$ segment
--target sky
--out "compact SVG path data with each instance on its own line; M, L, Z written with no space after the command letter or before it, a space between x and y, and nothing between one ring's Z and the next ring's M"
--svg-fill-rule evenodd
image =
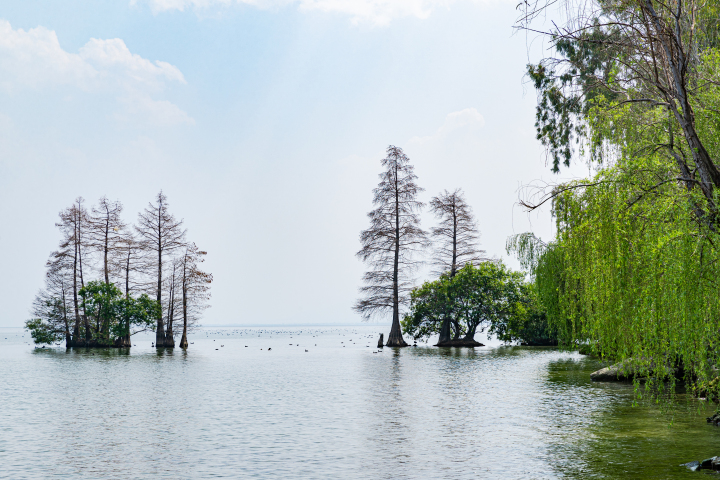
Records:
M518 13L512 0L8 0L0 8L0 252L0 327L20 327L29 316L32 299L43 284L45 262L61 238L55 226L58 213L80 195L91 205L104 195L124 204L124 219L130 224L161 189L167 196L172 214L184 220L189 239L208 252L205 268L214 275L211 305L202 323L209 325L345 324L362 320L352 309L365 266L355 257L381 167L387 145L401 146L415 167L424 202L446 189L462 188L478 220L482 245L489 255L519 267L504 251L507 236L531 230L548 240L554 232L548 208L528 214L516 203L528 185L558 182L588 172L579 164L559 175L552 174L534 130L535 93L524 74L527 63L543 55L543 42L513 29ZM425 212L422 226L431 228L435 218ZM429 277L421 270L417 282Z

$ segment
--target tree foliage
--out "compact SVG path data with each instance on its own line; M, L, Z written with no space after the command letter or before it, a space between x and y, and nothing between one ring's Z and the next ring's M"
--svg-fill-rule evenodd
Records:
M92 346L112 346L117 344L134 330L134 333L153 328L160 305L143 293L137 298L126 296L113 284L108 284L101 281L91 281L78 292L82 300L82 304L89 321ZM67 330L62 320L66 315L61 298L41 294L36 301L34 312L38 317L25 322L36 344L50 344L65 338Z
M490 334L495 333L502 341L549 342L552 334L538 305L533 286L525 282L523 273L512 271L500 262L485 261L477 265L468 264L451 277L448 273L443 274L436 280L426 282L412 292L410 310L403 320L403 331L415 338L425 338L439 332L443 321L448 320L453 327L453 341L473 342L476 333L486 331Z
M679 371L690 386L711 384L719 366L718 349L720 318L717 281L720 276L718 195L720 146L717 133L720 126L720 51L718 42L719 6L702 0L660 2L653 0L631 0L624 2L584 2L568 5L566 22L549 34L556 53L528 69L538 93L537 132L552 158L554 171L571 160L574 141L578 152L600 162L593 177L556 186L545 198L552 200L557 233L555 240L545 245L529 234L512 238L508 245L532 273L539 301L563 343L590 341L597 354L619 361L632 359L636 369L651 379L646 386L672 386ZM527 29L548 3L529 3L521 24Z

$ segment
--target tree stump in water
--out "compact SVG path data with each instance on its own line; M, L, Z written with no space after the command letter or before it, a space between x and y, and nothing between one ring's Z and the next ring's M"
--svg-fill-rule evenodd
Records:
M381 332L377 346L377 348L383 348L383 342L384 334L382 333Z

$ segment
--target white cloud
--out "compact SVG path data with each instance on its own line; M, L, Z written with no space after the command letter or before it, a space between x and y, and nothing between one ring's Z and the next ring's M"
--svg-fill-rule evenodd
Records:
M189 115L174 104L165 100L153 100L149 95L136 94L119 99L124 108L122 112L116 115L117 119L130 122L138 122L138 120L149 119L151 124L158 126L170 126L183 124L190 125L194 125L195 121Z
M485 118L474 108L468 108L451 113L447 115L443 124L434 134L427 136L417 136L412 138L408 143L415 144L423 144L445 139L451 133L459 130L468 129L473 130L481 128L485 125Z
M50 83L71 83L82 88L87 88L88 82L97 77L98 72L77 54L68 53L61 48L56 33L43 27L39 27L25 31L21 29L15 30L11 27L10 23L4 20L0 20L0 69L3 73L0 84L7 89L23 86L37 86Z
M149 87L155 89L161 89L166 81L176 81L185 85L185 79L177 67L165 62L158 61L152 62L130 52L123 40L115 38L107 40L91 39L80 49L79 56L90 65L103 72L103 76L112 77L116 80L137 87Z
M131 52L122 39L91 39L76 53L67 52L61 47L56 32L41 26L29 30L13 29L8 21L0 20L0 88L11 91L33 88L71 87L86 91L111 93L126 106L138 103L131 108L126 108L127 112L135 111L144 115L156 115L157 123L165 125L172 123L192 123L192 119L178 107L166 101L152 99L149 94L160 92L170 83L186 84L185 79L178 68L166 62L158 61L153 62Z
M130 0L131 5L141 2L147 3L155 13L173 10L183 11L192 8L204 9L220 6L229 6L233 4L243 4L265 9L275 9L291 5L297 5L300 10L308 11L312 10L349 15L354 23L366 22L376 25L388 25L393 19L405 17L427 18L435 8L447 8L457 0ZM468 0L477 2L482 0Z

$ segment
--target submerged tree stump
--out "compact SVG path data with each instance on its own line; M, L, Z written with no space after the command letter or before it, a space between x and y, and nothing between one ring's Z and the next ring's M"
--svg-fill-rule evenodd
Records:
M384 345L383 344L384 334L382 333L380 333L380 336L378 341L377 348L383 348Z

